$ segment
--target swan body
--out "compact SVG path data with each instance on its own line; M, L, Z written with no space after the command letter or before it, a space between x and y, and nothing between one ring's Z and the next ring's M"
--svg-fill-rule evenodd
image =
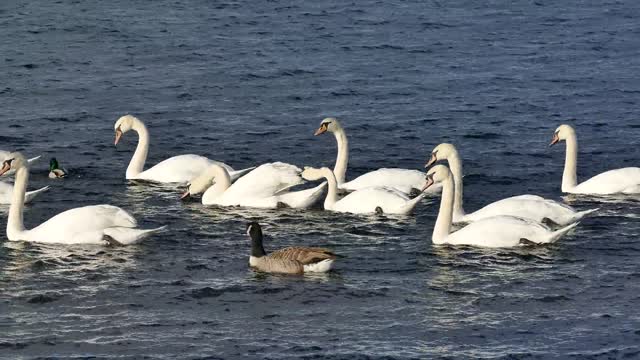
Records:
M10 184L4 182L0 182L0 204L11 204L11 202L14 186ZM25 196L24 203L28 203L32 201L37 195L48 190L50 186L46 186L36 190L26 192Z
M8 158L11 153L12 152L1 150L0 151L0 163L1 163L8 159ZM41 158L41 155L28 159L28 163L31 164ZM13 169L1 176L4 176L11 175L15 173L15 169Z
M301 170L297 166L279 162L261 165L232 184L229 174L225 168L217 165L210 166L207 170L191 181L187 192L182 197L203 192L202 201L203 205L240 206L263 208L277 208L282 204L294 208L307 208L314 204L320 197L326 184L321 184L314 188L298 191L290 191L290 188L305 182L300 176Z
M297 247L290 247L278 250L268 254L264 251L263 244L263 235L260 226L257 222L253 222L247 225L247 233L250 237L252 246L249 261L249 266L260 271L272 273L295 274L300 274L312 272L317 273L329 272L337 255L327 249L321 248Z
M458 152L453 144L443 143L434 148L429 161L426 166L429 166L437 161L444 160L448 161L455 185L455 190L453 210L453 223L472 222L499 215L509 215L532 220L536 222L550 221L561 226L577 222L585 216L597 210L593 209L580 212L564 204L535 195L526 194L507 198L491 203L472 213L466 213L463 208L463 193L462 162Z
M619 193L628 194L635 194L640 193L640 167L630 167L612 170L607 171L593 177L588 180L578 184L577 179L577 163L578 145L576 131L569 125L563 124L556 129L550 146L555 144L562 140L566 141L566 148L565 165L563 173L561 190L566 193L581 194L606 195Z
M175 156L171 158L167 159L148 169L143 171L148 152L149 144L149 133L146 127L142 121L135 117L130 115L125 115L118 119L114 126L115 130L115 139L114 143L117 145L122 135L128 131L133 130L137 132L139 136L139 142L126 172L126 179L131 180L140 180L164 183L186 183L203 172L211 165L218 165L223 167L228 170L233 181L252 169L246 169L238 171L223 163L209 159L205 157L191 154Z
M361 214L368 214L380 212L391 214L398 214L405 215L411 213L415 207L426 195L423 193L412 199L402 192L390 187L371 187L355 191L346 195L343 199L338 199L337 190L337 181L333 171L325 167L319 169L308 167L302 173L303 178L311 181L326 178L329 187L327 196L324 203L324 208L331 211Z
M416 170L393 168L383 168L362 175L355 179L348 182L345 179L348 162L349 153L348 140L345 131L337 119L330 117L323 120L314 135L318 135L328 132L333 133L336 139L338 148L336 163L333 171L335 175L339 189L349 191L361 190L368 187L388 187L404 193L409 194L415 191L421 192L424 187L425 181L425 173ZM440 185L428 189L427 193L436 193L440 191Z
M434 244L469 245L483 247L510 247L535 244L539 245L552 243L557 241L579 223L573 223L554 232L546 226L532 220L508 215L501 215L485 218L472 223L453 233L451 231L455 187L451 171L443 165L435 165L427 174L427 187L436 182L443 183L441 204L435 226L433 231L432 240Z
M12 241L24 241L48 243L77 244L109 244L126 245L135 243L152 234L165 228L163 227L152 229L136 229L137 224L135 219L121 208L109 205L98 205L81 207L68 210L56 215L38 226L30 230L24 228L23 219L24 198L29 175L26 159L19 153L13 153L3 164L0 174L7 172L13 167L16 171L16 179L7 225L7 238Z

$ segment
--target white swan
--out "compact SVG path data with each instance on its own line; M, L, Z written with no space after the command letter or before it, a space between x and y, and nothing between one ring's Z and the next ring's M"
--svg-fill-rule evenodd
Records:
M126 179L144 180L162 183L185 183L197 176L207 169L210 165L215 164L222 166L230 173L232 180L234 180L252 169L247 169L235 171L229 166L223 163L211 160L205 157L191 154L175 156L165 160L150 168L143 171L148 152L149 144L149 133L146 127L142 121L135 117L130 115L125 115L118 119L114 126L115 132L115 139L114 144L117 145L122 135L128 131L133 130L137 132L139 136L139 141L133 156L126 170Z
M432 235L433 244L470 245L484 247L511 247L521 245L543 244L552 243L558 240L570 230L579 224L577 222L556 231L552 231L547 227L537 222L519 217L504 215L485 218L470 224L455 232L451 233L455 187L452 174L445 165L437 165L428 171L426 187L430 187L433 183L443 183L441 204Z
M422 193L413 199L411 199L404 193L392 188L382 187L370 187L352 192L347 195L342 199L338 199L337 188L337 182L334 173L331 169L324 167L319 169L306 167L302 174L302 178L312 181L324 178L328 181L328 192L324 204L324 209L339 212L346 212L360 214L376 213L399 214L409 214L426 194Z
M10 184L4 182L0 182L0 204L11 204L14 186ZM25 196L24 203L28 203L32 201L37 195L49 189L49 186L46 186L39 189L32 191L26 192Z
M579 184L577 182L577 160L578 148L577 137L574 129L569 125L564 124L558 127L549 146L551 146L562 140L566 140L566 152L565 165L562 180L562 192L566 193L603 195L620 193L631 194L640 193L640 167L630 167L606 171L591 178Z
M202 203L206 205L241 206L263 208L276 208L283 205L293 208L307 208L314 204L322 194L326 183L320 185L310 189L292 192L289 189L304 182L300 175L302 170L295 166L286 163L276 162L261 165L242 177L232 184L229 174L224 167L217 165L212 165L199 176L192 180L182 198L203 192Z
M498 215L510 215L524 218L540 222L552 222L560 226L577 222L584 216L597 210L593 209L579 212L564 204L535 195L523 195L506 198L492 203L472 213L466 214L463 208L463 185L462 162L458 152L453 144L443 143L433 149L430 159L425 167L429 167L437 161L447 160L455 183L455 195L453 213L453 222L471 222Z
M30 230L25 229L23 222L23 212L25 195L29 174L27 162L23 155L19 153L13 153L3 163L0 176L12 169L16 169L16 177L13 195L7 223L7 238L12 241L22 241L73 244L77 243L92 244L128 245L137 242L153 233L164 229L164 227L153 229L136 229L136 220L125 211L117 207L109 205L103 205L87 206L68 210L56 215L40 225Z
M336 118L330 117L324 119L314 134L316 136L328 132L333 133L336 139L338 148L336 163L333 171L340 189L350 191L360 190L369 187L379 187L383 186L390 187L407 194L418 191L424 187L425 181L425 173L416 170L393 168L383 168L364 174L349 182L345 182L346 171L348 164L349 153L348 140L346 134L339 121ZM437 193L441 188L437 186L429 189L428 193Z
M5 161L11 153L12 152L0 150L0 163ZM41 157L41 155L28 159L28 163L30 164L40 159ZM3 175L1 176L5 176L10 175L15 173L15 170L10 170L10 171Z

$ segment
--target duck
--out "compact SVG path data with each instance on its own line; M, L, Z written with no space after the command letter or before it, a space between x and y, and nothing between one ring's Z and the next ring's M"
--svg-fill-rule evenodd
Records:
M280 162L262 164L242 177L232 184L229 173L224 167L214 164L209 166L207 170L187 184L187 191L180 197L183 199L192 195L203 193L202 200L202 205L239 206L261 208L269 208L273 209L283 207L302 209L310 207L320 198L327 183L323 183L313 188L299 191L290 191L291 188L304 183L300 175L301 169L293 165Z
M552 146L562 141L566 141L566 149L565 164L562 179L561 191L564 193L577 194L603 195L620 194L636 194L640 193L640 167L629 167L606 171L595 176L579 184L577 180L577 163L578 145L576 132L573 127L567 124L561 124L555 131L551 142L548 146Z
M13 152L2 164L0 175L4 174L11 170L15 170L15 181L6 229L7 237L10 241L22 241L42 243L73 244L92 244L121 246L134 244L151 235L165 229L165 226L152 229L138 229L136 219L120 207L105 204L81 207L67 210L56 215L33 229L26 229L23 222L24 203L29 174L29 169L27 160L20 152Z
M138 133L139 139L138 144L126 171L126 180L141 180L159 183L174 183L185 184L189 181L203 172L211 165L215 164L224 167L230 174L232 181L247 173L251 168L236 171L228 165L221 162L215 161L202 156L190 154L175 156L165 160L146 170L143 171L149 148L149 142L150 136L146 126L140 119L131 115L126 115L119 118L114 125L115 133L114 145L117 145L124 134L132 130Z
M394 168L383 168L370 172L364 174L348 182L345 180L349 157L349 147L346 133L340 122L334 117L327 117L321 121L319 128L315 131L314 136L318 136L328 132L334 134L337 144L338 149L334 172L337 182L339 190L350 192L351 191L361 190L370 187L383 187L392 188L403 193L413 195L421 193L420 189L424 188L425 173L417 170ZM439 185L429 189L428 193L433 194L439 191Z
M325 210L358 214L393 214L406 215L411 213L417 205L427 194L423 193L412 199L404 193L394 188L386 187L368 187L358 190L352 192L340 199L338 197L338 187L336 178L334 172L330 169L326 167L319 168L305 167L302 173L302 177L306 180L313 181L325 178L328 184L328 191L323 205Z
M436 183L442 183L441 203L432 235L432 241L434 245L448 244L453 245L466 245L491 248L504 248L522 246L542 245L555 243L580 223L577 222L554 231L541 223L520 217L508 215L501 215L484 218L469 224L459 230L452 233L451 231L455 190L453 176L449 168L443 165L436 165L427 172L425 188L429 187Z
M539 222L555 227L560 227L577 222L585 216L598 210L597 208L583 211L577 211L571 207L556 201L535 195L527 194L505 198L489 204L471 213L466 213L463 207L463 179L462 160L455 146L449 143L443 143L436 146L432 151L430 158L425 166L427 168L439 161L447 161L455 183L455 193L453 213L453 223L466 223L497 215L511 215Z
M258 222L252 222L247 225L246 232L251 239L251 253L249 259L249 266L259 271L268 273L287 274L322 273L328 272L332 268L334 261L337 257L332 251L323 248L307 247L287 247L267 254L264 249L263 244L263 232Z
M53 179L58 178L63 178L67 176L68 172L64 169L60 168L59 164L56 158L55 157L50 159L49 168L49 172L48 176Z

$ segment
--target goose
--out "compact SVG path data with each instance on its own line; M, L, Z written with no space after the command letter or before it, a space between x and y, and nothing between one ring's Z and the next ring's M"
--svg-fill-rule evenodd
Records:
M126 171L126 180L142 180L163 183L185 183L197 176L207 169L208 166L215 164L223 166L230 174L233 181L252 169L252 168L235 171L229 166L223 163L211 160L205 157L191 154L175 156L165 160L150 168L143 171L148 152L149 144L149 133L143 122L137 118L131 115L126 115L119 118L114 125L115 133L115 138L114 145L118 144L123 134L131 130L137 132L139 136L139 140L138 144Z
M426 165L427 168L438 161L447 160L455 183L455 193L453 215L453 223L470 222L497 215L511 215L558 226L563 226L577 222L585 216L598 210L594 209L579 212L568 206L558 202L535 195L523 195L510 197L491 203L472 213L465 213L463 206L463 188L462 161L455 146L448 143L442 143L434 148Z
M263 272L289 274L301 274L310 272L319 273L328 272L332 267L333 263L337 256L328 249L320 248L298 247L290 247L282 249L266 254L263 245L263 235L260 225L256 222L252 222L247 225L247 233L251 239L251 254L249 260L249 266Z
M68 172L64 169L60 168L59 164L56 158L52 158L50 161L49 168L49 178L55 179L56 178L63 178L67 176Z
M0 163L7 159L11 152L2 150L0 150ZM41 157L41 155L28 159L29 164L30 164L40 159ZM4 175L3 176L11 175L15 173L15 170L11 170Z
M25 229L23 222L23 215L25 192L28 183L29 173L27 161L21 153L11 153L8 159L4 161L0 170L0 176L12 169L16 170L16 177L7 224L7 236L10 241L23 241L49 243L127 245L135 243L152 234L164 229L164 226L154 229L136 229L137 224L135 219L121 208L109 205L95 205L71 209L58 214L33 229Z
M485 218L472 223L455 232L451 233L455 187L452 173L445 165L436 165L427 172L426 189L436 183L442 183L442 193L441 204L433 231L432 238L433 244L468 245L483 247L512 247L522 245L537 245L554 243L579 224L574 223L555 231L551 231L549 227L537 222L528 219L507 215L502 215Z
M242 177L232 184L228 171L223 167L215 164L210 165L208 169L189 183L186 191L181 198L186 197L204 192L202 199L203 205L242 206L264 208L276 208L284 206L294 208L307 208L314 204L322 194L326 183L321 184L313 188L294 192L289 191L291 187L304 183L304 180L299 176L302 170L295 166L285 163L277 162L263 164Z
M557 128L549 145L549 147L563 140L566 141L566 150L565 165L562 180L561 190L565 193L582 194L604 195L621 193L626 194L635 194L640 193L640 167L630 167L606 171L578 184L577 179L577 162L578 146L576 132L570 125L564 124Z
M328 183L328 192L324 204L324 209L337 212L346 212L358 214L384 213L389 214L398 214L405 215L411 213L415 207L427 194L422 193L411 200L405 193L399 191L394 188L384 187L369 187L359 190L350 193L341 199L338 199L337 189L338 189L337 181L334 173L331 169L324 167L319 169L310 167L306 167L301 176L306 180L313 181L325 178Z
M425 173L416 170L393 168L383 168L364 174L353 180L348 182L345 181L346 172L348 164L349 153L348 140L345 131L338 120L333 117L329 117L322 120L319 127L314 134L316 136L329 132L334 134L337 144L338 149L334 172L339 189L349 191L354 191L364 189L368 187L379 187L384 186L393 188L406 194L419 193L424 186L425 180ZM440 190L438 185L429 189L428 193L436 193Z

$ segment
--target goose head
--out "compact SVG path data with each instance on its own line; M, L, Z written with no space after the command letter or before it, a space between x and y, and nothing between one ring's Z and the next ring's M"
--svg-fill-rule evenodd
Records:
M115 135L114 145L117 145L122 135L132 129L135 122L137 118L131 115L126 115L119 118L114 125Z
M314 136L317 136L322 134L328 131L334 133L340 129L342 128L339 122L336 118L332 117L329 117L322 120L318 129L315 131Z
M426 183L422 190L424 191L434 184L440 183L442 182L451 176L451 172L450 172L449 168L444 165L436 165L427 172Z
M17 170L22 167L27 167L28 163L25 157L20 153L18 152L14 152L9 154L2 164L2 168L0 170L0 175L2 175L13 169Z
M180 199L186 198L192 195L203 193L208 189L214 184L214 176L210 172L206 171L204 173L191 180L187 185L186 191L181 195Z
M551 143L548 145L551 146L559 142L560 141L565 140L571 137L575 137L575 131L571 126L567 124L564 124L560 126L555 130Z
M436 162L442 160L446 160L457 152L455 146L449 143L441 143L432 150L431 156L427 163L426 162L425 168L428 168Z
M246 233L251 239L251 243L252 247L251 252L251 256L259 258L266 255L266 252L264 250L262 242L263 242L263 234L260 226L258 222L252 222L247 224Z
M327 171L331 172L331 170L325 167L321 168L305 167L301 174L302 178L309 181L313 181L325 178L324 172Z

